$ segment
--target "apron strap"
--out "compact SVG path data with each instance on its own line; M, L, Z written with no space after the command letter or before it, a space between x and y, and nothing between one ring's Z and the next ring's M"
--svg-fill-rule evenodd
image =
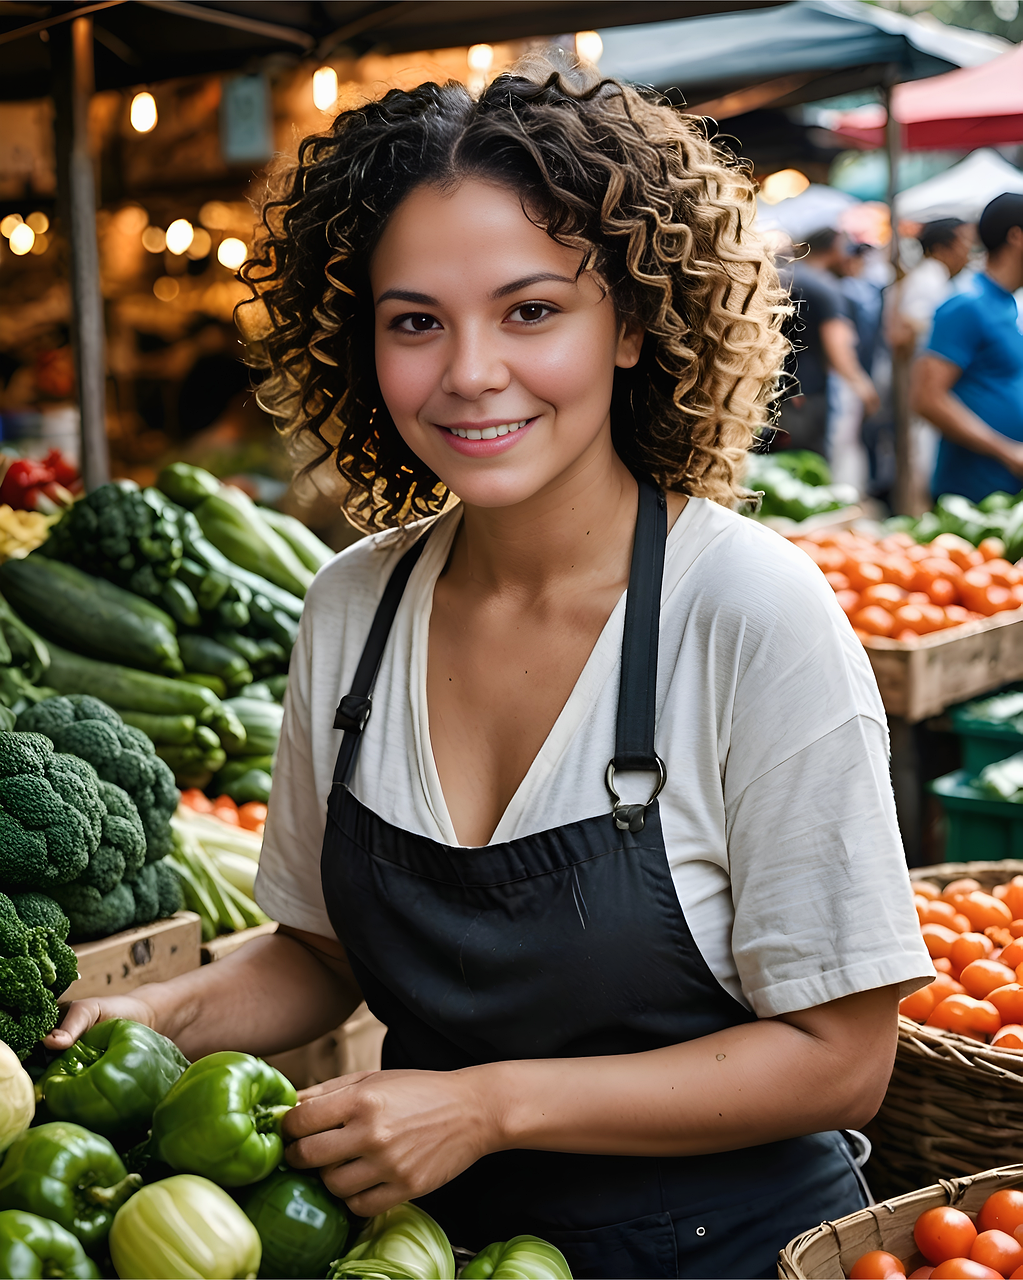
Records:
M371 694L393 622L408 580L428 541L430 530L405 553L391 574L375 614L366 643L358 664L350 692L341 699L334 718L334 728L345 730L336 763L333 780L334 784L347 784L352 771L363 731L369 719L372 707Z
M606 784L614 802L613 813L619 829L643 830L645 810L659 794L666 780L665 766L655 751L656 687L660 601L667 530L666 496L648 481L639 478L639 504L626 603L619 696L617 712L615 754L606 772ZM614 787L615 770L650 771L658 774L657 786L646 805L622 804Z

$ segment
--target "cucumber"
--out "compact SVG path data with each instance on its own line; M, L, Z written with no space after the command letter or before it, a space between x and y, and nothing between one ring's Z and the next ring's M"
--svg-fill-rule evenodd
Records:
M246 743L241 754L249 756L272 754L276 749L283 717L283 707L279 704L241 697L225 700L223 705L235 712L246 730Z
M217 794L225 793L227 788L248 772L256 770L270 774L272 766L272 755L267 755L238 757L230 760L219 770L214 779L213 784Z
M191 715L158 715L126 709L122 709L120 713L124 722L144 732L157 745L184 745L190 743L196 734L197 724L196 718Z
M227 688L225 683L220 677L203 673L186 672L179 678L183 681L205 687L212 692L219 701L227 696Z
M187 634L180 637L179 645L182 659L189 671L217 676L230 688L237 689L252 682L252 673L245 659L237 653L207 636Z
M238 488L225 485L217 493L207 497L194 509L194 514L206 538L236 565L267 578L277 587L303 598L312 580L312 574L295 553L291 546L266 523L254 501Z
M157 487L165 496L181 506L191 510L206 498L219 492L222 486L220 481L208 471L183 462L176 462L165 467L160 473L157 479Z
M178 624L187 627L198 627L201 620L195 596L186 584L178 578L172 578L164 583L159 596Z
M60 693L89 693L119 710L125 709L159 715L191 715L200 723L209 723L221 706L220 701L209 689L202 686L84 657L70 652L54 644L49 644L50 665L46 677L48 683Z
M235 713L228 707L222 703L210 725L218 735L221 746L230 754L236 754L244 750L246 744L247 736L245 728Z
M296 619L300 617L302 609L302 599L292 593L273 584L260 575L235 565L206 538L193 513L186 513L182 521L184 532L183 540L188 558L199 563L209 571L221 573L236 588L244 586L252 593L262 594L274 604ZM245 604L246 599L240 596Z
M244 627L250 622L251 616L249 605L240 601L230 601L224 600L217 606L216 613L217 622L219 626L231 629Z
M315 573L333 558L336 553L324 543L299 519L272 508L260 507L259 511L265 522L287 542L306 568Z
M268 803L270 796L272 779L268 772L256 769L250 769L223 787L221 794L226 794L239 805L250 802Z
M173 675L184 670L172 626L151 614L155 607L111 584L48 558L31 555L23 560L11 559L0 565L0 587L14 608L47 638L95 658Z

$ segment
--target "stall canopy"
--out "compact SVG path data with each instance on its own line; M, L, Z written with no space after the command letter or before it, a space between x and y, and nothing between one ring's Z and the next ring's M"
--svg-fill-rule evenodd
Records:
M1023 143L1023 45L1018 45L982 67L967 67L918 83L898 86L893 95L893 116L901 124L902 145L908 149L969 150L980 147ZM884 112L878 108L875 120L852 112L836 124L835 131L870 146L884 146Z
M689 105L720 120L769 104L786 105L812 101L879 84L915 80L987 62L997 55L998 46L957 29L928 27L902 15L854 0L798 0L752 13L728 13L695 18L682 24L671 22L602 31L604 50L600 67L605 73L664 89L678 88Z
M98 3L19 3L0 3L0 99L17 100L49 94L51 69L49 30L73 13L93 16L95 42L95 87L100 90L245 67L254 60L271 55L326 59L345 46L357 55L381 46L394 53L573 32L623 23L645 23L768 6L780 0L562 0L442 0L382 2L359 0L219 0L213 4L194 0L102 0Z
M894 205L899 218L924 223L938 218L957 217L967 221L976 221L986 204L1004 192L1023 193L1023 173L1005 160L996 151L985 149L975 152L952 168L899 194Z

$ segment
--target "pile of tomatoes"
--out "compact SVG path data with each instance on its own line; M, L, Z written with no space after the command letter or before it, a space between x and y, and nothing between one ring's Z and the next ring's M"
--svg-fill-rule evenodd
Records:
M974 1220L968 1213L948 1206L932 1208L921 1213L914 1226L914 1242L927 1263L908 1273L902 1260L887 1251L875 1250L862 1255L848 1273L849 1280L1023 1280L1023 1190L1001 1189L989 1196Z
M916 644L921 636L1023 606L1023 572L1004 558L1005 546L999 538L987 538L977 547L953 534L941 534L928 544L917 544L908 533L894 533L878 541L859 531L819 531L790 537L792 541L814 559L823 572L862 641L878 636Z
M924 940L938 974L934 982L901 1001L900 1012L918 1023L950 1031L1003 1048L1023 1050L1023 876L1017 876L987 893L974 878L957 879L940 890L929 881L914 881L914 900Z

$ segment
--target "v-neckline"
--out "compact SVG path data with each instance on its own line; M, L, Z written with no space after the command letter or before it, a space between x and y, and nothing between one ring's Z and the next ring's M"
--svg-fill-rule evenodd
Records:
M409 585L415 589L409 685L409 697L415 749L426 801L441 833L441 842L455 848L488 847L511 839L524 805L524 799L532 789L539 769L552 770L571 742L591 704L592 695L608 678L620 660L627 588L621 593L596 639L563 706L500 817L487 843L481 846L462 844L454 829L432 747L427 686L430 627L436 581L447 562L460 521L460 512L456 509L442 517L452 523L426 552ZM691 497L668 531L667 550L692 518L697 505Z

